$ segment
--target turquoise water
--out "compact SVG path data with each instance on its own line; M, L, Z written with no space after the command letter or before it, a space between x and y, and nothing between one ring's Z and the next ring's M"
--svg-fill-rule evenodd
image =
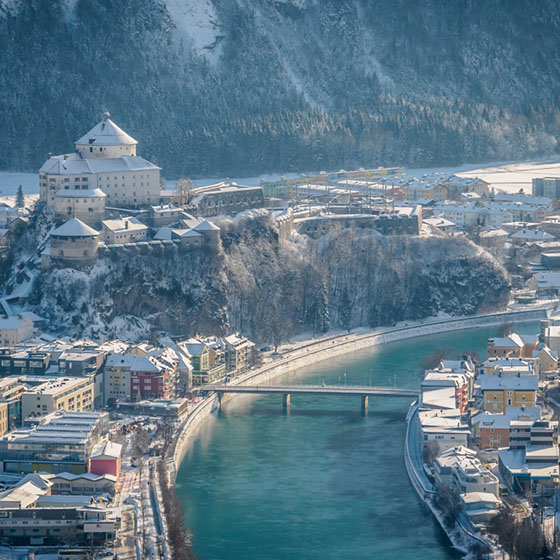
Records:
M182 464L177 479L177 492L185 508L185 523L193 532L194 550L199 560L264 560L449 559L460 558L430 512L421 502L409 481L403 459L406 414L410 403L402 398L371 398L368 417L361 416L359 396L328 396L292 395L290 415L283 415L281 394L262 397L241 397L228 404L204 426ZM370 384L380 385L418 388L422 374L419 364L423 357L442 347L458 352L474 349L484 358L487 337L497 335L497 328L482 328L402 341L336 358L278 379L278 383L327 383ZM519 333L538 332L538 323L519 325Z

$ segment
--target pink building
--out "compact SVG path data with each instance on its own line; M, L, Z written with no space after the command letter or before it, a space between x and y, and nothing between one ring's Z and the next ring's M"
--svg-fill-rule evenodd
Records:
M121 465L122 445L110 441L98 443L92 450L90 457L90 465L89 472L100 475L109 474L117 477L117 481L120 477Z

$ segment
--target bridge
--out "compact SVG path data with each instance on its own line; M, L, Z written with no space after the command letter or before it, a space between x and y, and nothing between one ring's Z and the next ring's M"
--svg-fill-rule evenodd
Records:
M291 394L335 395L354 395L361 396L362 412L367 413L369 397L393 397L418 398L420 391L411 389L379 387L371 386L309 385L289 385L285 386L263 385L234 385L223 384L221 385L207 385L199 387L200 390L217 392L221 400L221 395L226 393L249 394L283 394L283 405L285 410L289 410Z

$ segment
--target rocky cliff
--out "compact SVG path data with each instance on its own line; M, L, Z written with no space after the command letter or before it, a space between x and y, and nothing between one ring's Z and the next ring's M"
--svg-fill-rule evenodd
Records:
M280 241L274 221L267 215L222 223L223 251L214 255L176 247L165 250L120 251L108 252L91 271L83 272L67 269L54 269L42 274L36 282L30 302L33 310L47 318L53 331L97 337L118 336L143 338L151 330L164 329L178 335L215 334L238 331L262 343L277 343L301 332L325 332L330 328L388 325L404 319L417 319L442 313L461 315L498 309L508 302L509 283L506 273L491 257L477 246L464 239L384 236L368 231L336 230L316 240L296 235L289 241Z

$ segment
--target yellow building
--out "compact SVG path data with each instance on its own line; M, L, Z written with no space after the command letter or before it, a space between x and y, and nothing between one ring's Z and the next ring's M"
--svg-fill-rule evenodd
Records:
M0 436L3 436L8 430L8 422L9 418L8 409L8 402L0 402Z
M510 406L524 406L531 407L536 405L536 398L538 387L538 375L509 376L487 375L480 376L480 385L484 398L484 409L489 412L502 413Z
M62 410L66 411L79 412L91 410L94 398L94 384L92 378L59 377L41 384L27 391L22 394L22 419L32 416L41 416L56 411Z
M414 179L405 185L403 188L405 199L409 201L413 201L421 199L438 201L439 202L447 199L447 192L448 190L446 186L436 181L427 181Z

